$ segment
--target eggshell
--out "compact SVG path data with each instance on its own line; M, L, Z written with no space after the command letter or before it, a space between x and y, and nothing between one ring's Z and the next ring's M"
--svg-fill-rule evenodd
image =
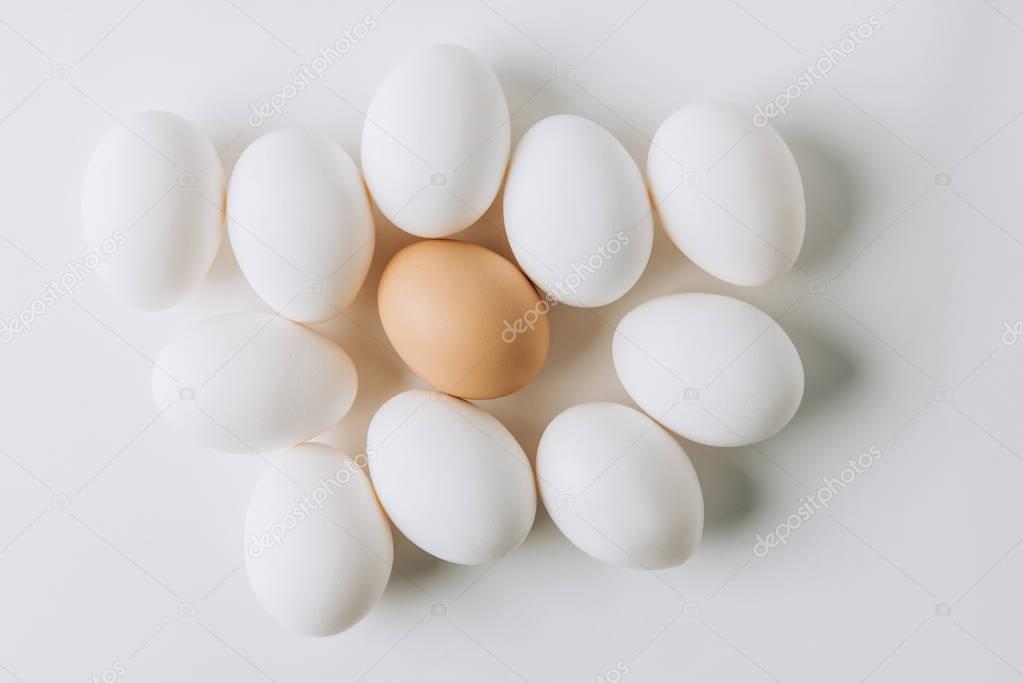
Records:
M90 161L83 180L81 204L84 237L91 247L106 243L107 256L99 261L98 270L114 290L131 305L148 310L166 309L184 299L206 275L217 253L223 235L225 176L216 150L198 127L176 115L161 111L148 111L132 115L109 131L101 140Z
M380 279L378 306L384 330L399 356L419 375L442 391L465 398L494 398L514 392L529 383L542 368L550 344L546 302L542 302L529 280L510 262L488 249L469 243L446 240L416 242L397 253L387 265Z
M243 152L232 173L227 202L229 236L238 264L255 291L275 310L294 321L316 324L334 317L356 297L368 273L374 249L375 235L371 208L359 170L349 155L328 136L305 130L291 129L276 131L258 139Z
M538 445L537 472L542 500L553 521L575 546L601 561L630 568L661 569L680 565L690 557L701 539L705 512L700 484L690 460L675 438L643 413L616 403L596 402L574 406L559 414L546 428Z
M390 528L358 459L354 459L326 445L305 442L276 455L251 496L245 526L246 568L252 591L268 613L285 626L306 635L325 636L342 632L360 621L378 601L389 580L393 559L393 543Z
M652 213L643 177L629 153L610 133L592 121L573 115L557 115L542 120L527 131L516 147L509 169L504 198L504 215L507 234L516 259L531 280L560 302L579 307L599 307L620 298L636 284L648 263L653 241Z
M513 435L495 418L473 404L436 392L409 390L386 401L372 418L367 435L370 473L381 504L396 527L415 544L432 555L454 563L472 565L492 562L519 545L531 529L536 509L535 485L531 466Z
M154 402L165 418L198 444L230 452L265 452L283 449L316 436L339 421L349 411L357 391L356 367L341 347L301 325L267 313L243 313L210 318L182 332L161 350L152 374Z
M398 65L382 80L368 108L362 139L362 165L369 191L384 215L399 228L421 237L444 237L470 226L486 211L496 197L507 166L510 147L510 119L507 103L497 77L480 57L468 49L454 45L432 45L414 52Z
M662 123L652 141L647 166L650 191L664 228L677 247L700 268L725 281L746 287L767 284L793 267L803 244L806 218L805 200L799 170L788 146L771 126L757 127L748 112L727 104L701 103L686 106Z
M617 325L612 344L614 367L627 392L644 411L672 431L694 441L714 446L743 446L773 436L789 422L801 403L804 386L804 371L797 350L787 335L772 318L748 303L725 296L702 293L681 293L656 298L633 309Z

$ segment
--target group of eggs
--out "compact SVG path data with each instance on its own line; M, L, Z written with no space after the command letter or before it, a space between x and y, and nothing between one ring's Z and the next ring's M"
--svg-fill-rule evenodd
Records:
M241 154L228 184L216 150L194 125L168 112L138 113L104 137L85 172L82 209L87 240L96 243L124 231L121 247L100 266L104 277L135 306L155 311L177 303L198 284L212 264L227 222L231 246L244 277L274 312L230 314L201 321L169 342L156 359L151 387L161 415L196 442L215 449L273 454L251 499L246 525L247 571L255 596L276 619L300 632L323 636L346 630L369 612L389 580L394 556L390 522L425 552L457 564L491 563L523 542L534 522L537 490L552 519L571 542L600 561L651 570L684 563L700 541L704 517L701 487L687 454L668 430L704 445L738 446L766 439L786 425L802 401L803 367L791 340L767 314L739 299L703 293L681 293L649 300L624 316L613 335L613 363L623 385L644 413L615 403L586 403L555 416L539 441L535 474L520 444L497 419L468 400L502 397L524 387L543 367L549 344L548 308L556 304L594 308L618 300L636 284L651 257L654 207L673 242L696 264L722 280L745 286L763 285L791 268L803 243L805 208L800 173L784 141L769 127L755 127L739 109L722 104L692 104L668 118L652 139L646 180L625 148L601 126L579 116L554 115L532 126L512 153L508 108L499 81L481 57L461 47L435 44L402 61L380 85L365 116L360 168L342 148L322 134L286 129L260 137ZM385 333L400 357L436 391L408 390L383 403L369 425L366 453L354 458L324 444L308 442L346 416L357 393L356 367L342 348L303 325L329 320L354 299L368 273L376 239L369 195L392 224L421 238L392 257L381 277L377 304ZM505 228L518 265L481 246L445 238L473 224L494 202L503 182Z

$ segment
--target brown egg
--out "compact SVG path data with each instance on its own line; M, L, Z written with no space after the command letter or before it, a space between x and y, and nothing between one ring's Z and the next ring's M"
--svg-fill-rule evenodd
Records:
M488 399L507 395L527 385L542 369L549 347L549 325L546 314L548 308L524 274L507 259L479 245L451 240L427 240L414 243L398 252L383 270L378 293L378 306L384 330L399 356L419 375L443 392L468 399Z

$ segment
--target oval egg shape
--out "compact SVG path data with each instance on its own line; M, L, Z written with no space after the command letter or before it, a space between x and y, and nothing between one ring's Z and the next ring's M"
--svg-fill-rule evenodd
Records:
M279 450L315 437L343 418L353 403L357 388L356 368L347 353L332 341L296 323L268 313L240 313L206 319L181 333L162 349L153 368L152 383L155 404L167 420L198 444L224 451L261 453Z
M516 439L496 418L471 403L436 392L412 390L396 395L383 404L371 420L367 438L370 473L381 504L395 526L415 545L440 559L459 564L474 565L492 562L516 547L527 537L535 518L536 494L532 468Z
M712 446L742 446L760 441L777 433L791 420L800 405L804 388L804 372L800 357L790 338L771 317L748 303L725 296L702 293L682 293L655 298L633 309L617 325L612 344L614 367L627 392L646 413L672 431L688 439Z
M680 565L688 559L701 540L704 518L704 506L700 482L686 452L669 433L643 413L616 403L596 402L574 406L559 414L546 428L539 442L536 467L542 500L554 523L574 545L600 561L630 568L661 569Z
M598 307L619 299L636 284L648 263L653 241L653 220L648 194L639 169L625 148L608 131L587 119L572 115L558 115L543 119L527 131L515 149L509 169L504 198L505 228L516 259L530 279L557 301L578 307Z
M507 395L527 385L542 369L549 346L549 326L546 302L541 300L529 280L510 262L494 252L474 244L449 240L431 240L414 243L398 252L383 270L378 291L378 307L384 330L399 356L419 375L441 391L464 398L485 399Z
M396 66L383 80L373 96L365 120L361 149L363 170L370 193L384 215L399 228L417 236L434 238L450 235L471 225L489 208L498 193L507 166L510 148L510 118L507 103L498 79L486 63L472 51L457 45L431 45L416 51Z
M741 286L760 286L777 278L793 267L803 244L806 216L803 186L798 167L786 143L770 125L757 126L750 115L737 107L715 103L698 103L683 108L666 120L654 135L646 166L651 195L666 232L677 247L695 264L717 278Z
M148 111L132 115L109 131L102 139L91 158L83 179L81 206L84 236L90 247L103 252L97 268L106 282L131 305L146 310L163 310L181 301L200 283L212 265L223 236L225 176L218 152L198 127L181 117L164 111Z
M393 559L392 533L360 461L321 443L302 443L272 457L272 464L260 479L250 499L245 525L246 569L252 591L267 612L286 627L305 635L326 636L342 632L360 621L378 601L389 580Z
M255 291L269 306L291 320L314 324L334 317L355 298L367 276L374 251L375 233L371 207L356 162L338 145L325 135L305 130L289 129L272 132L256 140L242 153L231 176L227 204L229 236L239 267Z

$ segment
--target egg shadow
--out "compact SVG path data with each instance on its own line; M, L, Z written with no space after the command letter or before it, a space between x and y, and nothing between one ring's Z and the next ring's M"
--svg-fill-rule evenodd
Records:
M758 504L759 495L747 462L748 454L742 449L730 449L716 448L680 439L681 444L692 462L700 482L703 494L705 515L704 534L710 536L725 532L730 528L737 526L753 514Z
M803 183L806 206L806 229L803 246L796 264L809 273L825 272L830 255L841 252L839 245L849 238L849 227L854 224L860 212L860 193L862 185L845 161L843 152L836 144L797 130L785 133L785 139L795 157Z
M203 288L210 288L214 289L232 285L245 279L236 260L225 226L225 233L219 246L213 262L209 270L200 285L199 291L201 296Z
M419 588L419 581L428 577L445 571L449 564L423 550L410 541L403 533L392 524L392 533L394 540L394 558L392 571L400 578Z
M823 412L830 407L830 403L850 394L849 388L857 379L859 372L854 353L846 348L848 343L837 328L813 324L808 320L784 322L784 328L798 350L804 369L805 383L802 401L793 421L803 421Z
M609 365L611 361L611 341L614 331L612 324L607 322L606 313L601 309L588 309L571 307L564 304L559 304L551 309L549 316L551 325L551 346L547 362L558 369L563 381L568 382L573 376L577 377L580 368L592 363L595 358L604 357Z
M503 217L503 201L504 189L502 180L502 186L491 205L469 226L463 230L450 236L449 239L473 243L494 251L518 266L507 237Z

